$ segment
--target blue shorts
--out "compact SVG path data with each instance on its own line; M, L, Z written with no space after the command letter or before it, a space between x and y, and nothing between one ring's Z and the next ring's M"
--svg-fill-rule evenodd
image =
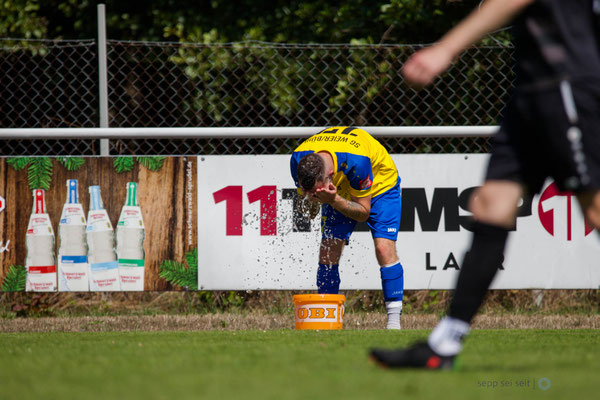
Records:
M398 182L394 187L383 193L371 199L371 208L369 217L367 224L371 231L373 238L380 237L396 241L400 225L401 215L401 197L399 179ZM322 218L321 227L323 239L344 239L347 243L357 223L357 221L346 216L327 204L322 205Z

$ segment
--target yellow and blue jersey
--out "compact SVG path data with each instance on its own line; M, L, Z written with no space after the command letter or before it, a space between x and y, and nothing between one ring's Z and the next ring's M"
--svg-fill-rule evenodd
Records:
M358 198L369 196L375 197L382 194L391 189L400 182L396 166L386 150L377 140L364 130L353 127L330 127L307 139L293 152L290 163L291 173L295 183L298 188L297 167L300 160L309 153L326 151L332 156L334 164L334 171L333 183L338 189L338 195L349 200L351 195Z

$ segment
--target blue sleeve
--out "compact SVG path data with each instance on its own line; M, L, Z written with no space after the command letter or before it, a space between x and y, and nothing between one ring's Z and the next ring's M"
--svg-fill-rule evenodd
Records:
M338 163L340 163L340 170L342 170L346 176L352 189L359 191L367 191L372 185L373 179L373 175L370 158L365 156L347 153L342 154L338 153ZM343 158L342 162L339 161Z

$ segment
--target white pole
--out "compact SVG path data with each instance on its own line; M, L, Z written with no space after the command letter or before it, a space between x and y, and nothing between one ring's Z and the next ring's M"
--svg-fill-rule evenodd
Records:
M84 138L88 139L105 138L155 138L177 138L182 139L191 138L227 138L231 139L240 138L299 138L312 136L327 127L215 127L161 128L116 128L8 128L0 129L0 139L42 139L46 138L63 139ZM489 137L494 135L498 129L498 126L392 126L387 127L373 126L360 127L376 137Z
M98 69L99 77L98 81L99 87L99 122L100 128L108 128L108 93L107 70L107 55L106 32L105 4L97 4L97 11L98 35ZM109 156L109 140L105 138L100 140L100 154L103 156Z

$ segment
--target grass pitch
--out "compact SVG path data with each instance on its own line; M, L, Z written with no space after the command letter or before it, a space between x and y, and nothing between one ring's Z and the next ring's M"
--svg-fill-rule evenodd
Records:
M600 390L600 332L596 330L476 330L468 337L458 371L381 370L366 360L369 347L393 347L406 345L426 335L426 331L309 331L275 330L268 331L134 332L86 333L34 333L0 334L0 399L7 399L189 399L367 399L382 398L399 399L432 398L446 400L480 398L524 399L595 398Z

